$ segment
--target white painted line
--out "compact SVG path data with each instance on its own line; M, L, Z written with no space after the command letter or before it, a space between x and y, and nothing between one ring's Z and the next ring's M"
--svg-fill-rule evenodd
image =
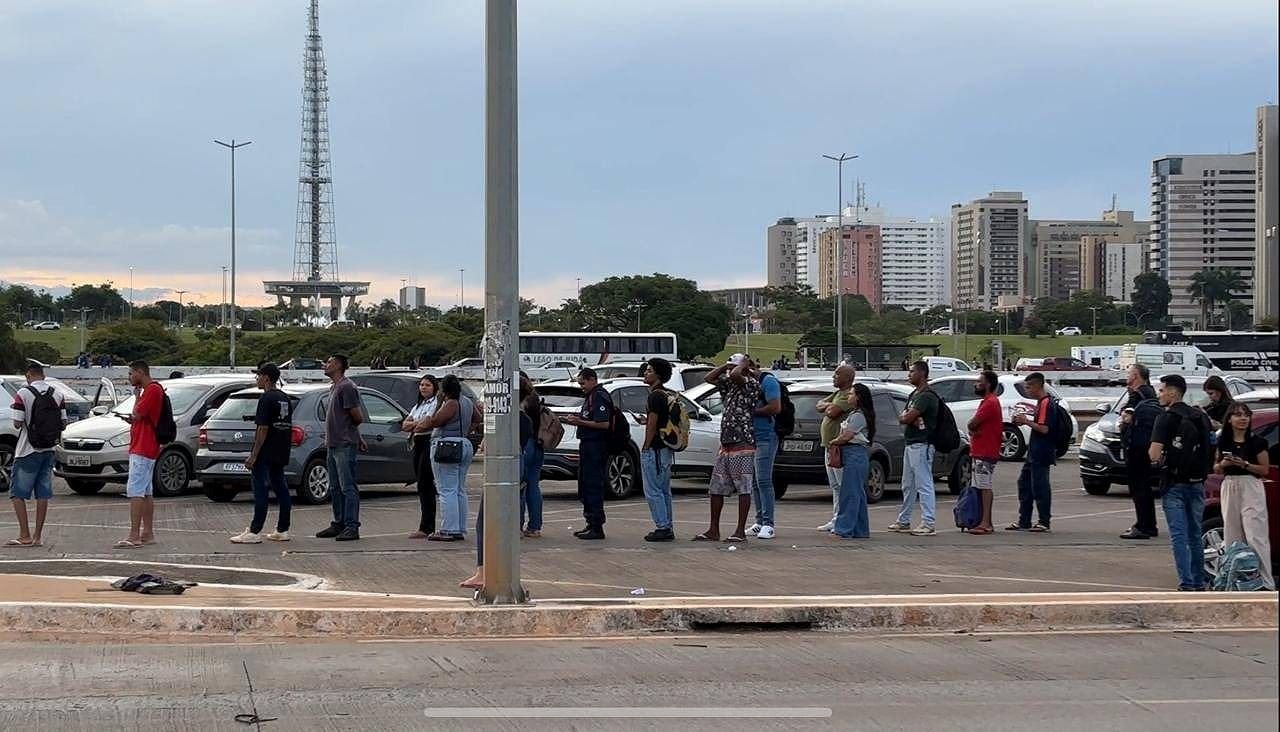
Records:
M81 524L63 523L46 523L44 527L92 528L128 531L129 527L124 525ZM235 531L230 529L187 529L171 527L166 527L159 533L163 534L175 532L180 533L225 534ZM18 523L10 522L0 522L0 526L18 527Z
M832 715L831 708L805 707L551 707L442 707L424 709L424 716L429 719L694 719L829 719Z
M1135 591L1168 591L1168 588L1133 585L1125 585L1045 579L1006 577L990 575L979 576L951 574L925 573L926 577L1000 581L1030 583L1056 584L1073 586L1118 588L1122 590L1127 589Z
M641 585L629 586L623 586L593 583L562 581L542 580L527 578L522 578L522 583L535 584L546 584L563 586L586 587L625 590L630 591ZM645 591L696 597L706 597L698 593L678 590L662 589L644 586ZM565 601L586 601L576 598L564 598ZM561 601L561 598L546 598L546 601ZM597 598L597 600L615 600L619 598Z
M1093 517L1120 514L1133 514L1133 508L1122 509L1083 514L1060 516L1053 516L1052 519L1054 521Z

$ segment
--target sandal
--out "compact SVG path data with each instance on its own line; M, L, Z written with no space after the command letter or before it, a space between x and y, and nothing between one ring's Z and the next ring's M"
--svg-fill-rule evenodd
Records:
M1029 530L1029 527L1024 527L1017 523L1013 523L1005 527L1005 530L1010 531L1025 531Z
M730 535L722 540L726 543L746 543L747 539L743 537L735 535Z
M137 542L127 539L116 542L113 548L118 549L134 549L141 548L144 546L140 541Z
M539 530L526 530L521 533L524 538L542 538L542 532Z
M720 538L717 536L711 536L706 531L693 537L691 541L700 542L719 542Z
M969 529L967 533L971 534L980 535L988 535L994 533L993 530L985 527L976 527Z
M10 539L3 545L9 547L20 547L27 548L39 546L41 545L33 540L23 541L19 539Z

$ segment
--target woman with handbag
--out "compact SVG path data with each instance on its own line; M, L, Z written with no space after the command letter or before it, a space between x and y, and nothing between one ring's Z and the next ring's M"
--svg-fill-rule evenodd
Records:
M435 531L437 494L430 452L432 433L430 422L441 401L438 379L432 375L424 375L419 382L419 394L417 403L403 423L402 428L411 435L411 445L417 492L420 502L420 524L418 529L409 535L409 539L425 539Z
M472 400L462 394L461 383L452 373L440 381L442 400L428 424L433 433L431 445L431 463L440 504L440 525L438 530L428 535L427 540L450 542L464 540L468 509L466 479L474 454L474 447L468 438L473 426L480 421L480 416Z
M544 461L544 450L538 436L538 431L542 413L543 404L531 380L522 371L520 381L521 408L524 416L521 420L522 429L520 434L524 435L525 416L528 420L528 440L522 437L521 444L522 487L521 498L522 523L523 527L522 536L526 538L540 538L543 521L543 503L540 485L540 475ZM526 510L528 518L527 524L523 523Z
M875 437L875 415L872 396L868 387L863 384L854 384L853 389L852 409L842 424L840 433L831 443L829 450L837 451L838 457L832 455L828 463L837 462L842 473L840 482L837 514L831 533L842 538L869 538L870 534L866 486L869 474L869 449Z

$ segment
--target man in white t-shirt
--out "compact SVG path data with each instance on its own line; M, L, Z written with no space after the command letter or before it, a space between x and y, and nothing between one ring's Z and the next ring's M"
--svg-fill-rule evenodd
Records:
M53 386L45 381L45 364L29 359L25 374L28 384L18 389L11 407L11 420L19 433L11 475L10 493L19 528L19 537L5 542L6 547L31 547L40 546L49 501L52 497L52 480L56 445L66 422L65 404L63 398ZM30 532L26 502L34 497L37 502L35 533Z

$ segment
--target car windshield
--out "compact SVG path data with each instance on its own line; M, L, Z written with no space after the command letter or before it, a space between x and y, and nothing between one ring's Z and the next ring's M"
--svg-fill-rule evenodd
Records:
M830 396L829 392L825 394L811 393L791 394L791 400L794 406L796 417L797 419L806 421L817 420L821 418L817 411L816 406L818 402Z
M171 402L172 410L175 415L182 414L191 408L208 390L206 386L198 384L176 384L161 383ZM114 412L118 414L132 414L136 397L131 395L114 408Z
M259 396L258 392L249 394L237 394L230 397L218 408L211 418L213 420L242 421L251 421L255 415Z
M586 397L580 390L568 387L560 388L539 388L539 393L545 405L551 408L580 409Z

